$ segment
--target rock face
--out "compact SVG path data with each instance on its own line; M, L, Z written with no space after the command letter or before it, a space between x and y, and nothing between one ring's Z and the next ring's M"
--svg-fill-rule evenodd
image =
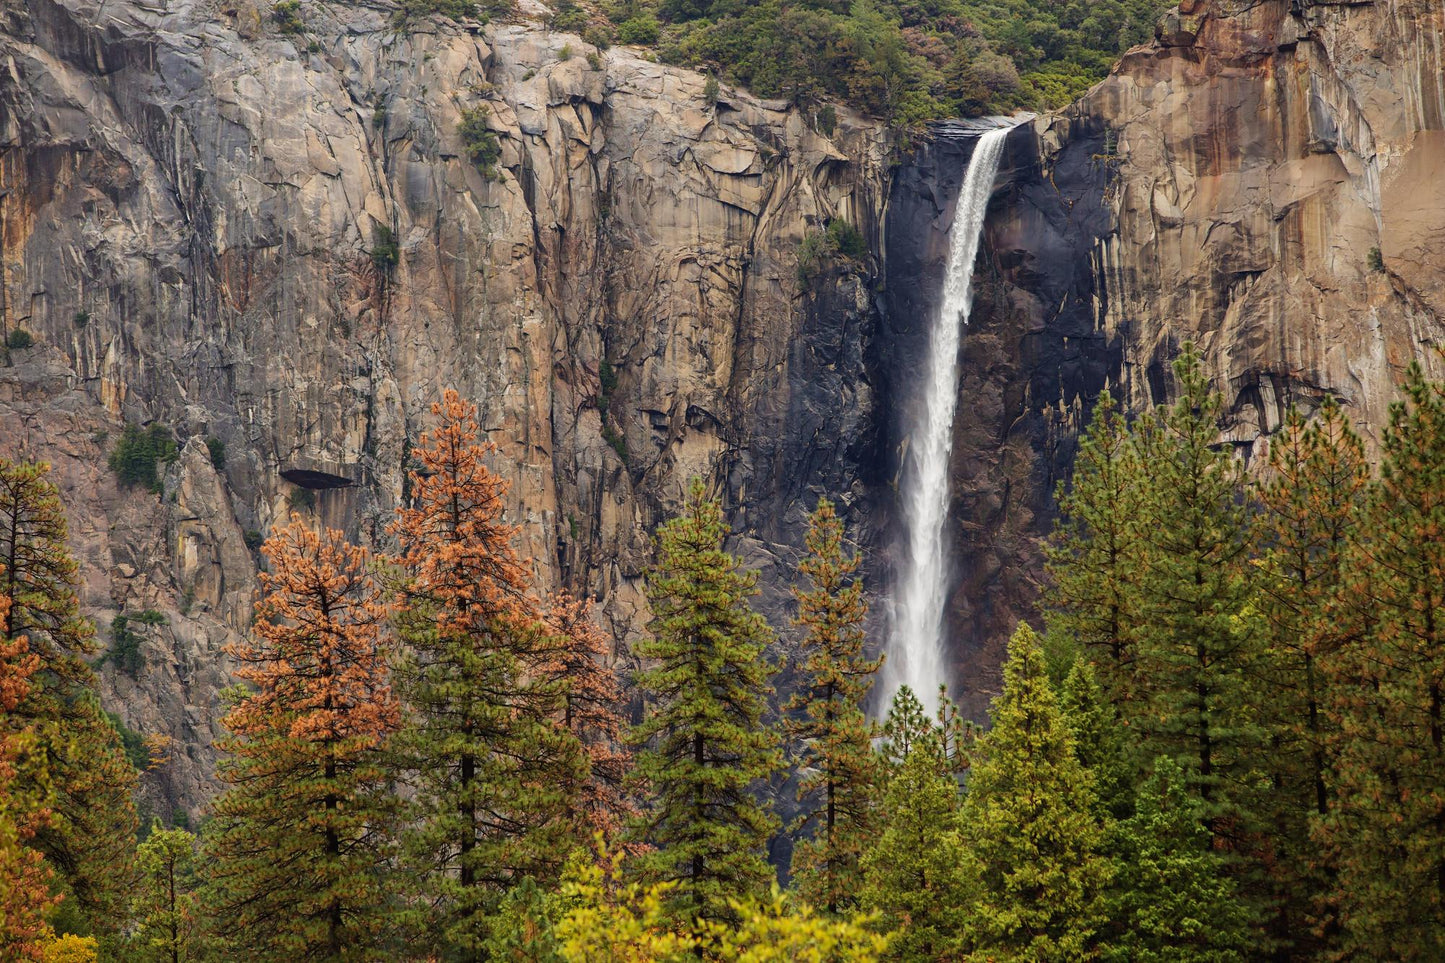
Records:
M954 514L960 580L951 610L960 680L975 712L995 686L1004 637L1036 593L1042 566L1037 544L1052 526L1051 490L1068 471L1078 427L1104 385L1135 409L1169 400L1169 363L1183 341L1196 341L1228 410L1220 439L1257 465L1290 403L1311 411L1325 392L1338 396L1372 446L1377 444L1406 365L1419 359L1435 378L1445 371L1436 348L1445 336L1445 64L1445 10L1437 4L1228 3L1188 0L1161 21L1156 42L1126 54L1111 76L1069 109L1017 128L993 200L976 278L977 300L964 349L964 376L955 431ZM917 338L913 319L928 315L943 259L942 237L972 140L956 135L937 139L894 181L888 224L886 340ZM884 421L889 450L900 444L896 421ZM880 395L892 397L894 378L880 376Z
M71 511L86 608L104 627L116 613L158 610L167 624L139 627L148 664L133 677L106 663L103 695L134 729L176 739L171 761L146 779L154 807L200 807L210 787L225 645L248 627L258 534L294 508L380 547L429 405L450 385L477 401L540 585L593 595L618 641L644 627L648 534L696 475L726 499L742 553L764 570L762 605L780 628L803 516L820 493L836 499L871 556L870 584L886 599L903 412L938 288L952 206L972 144L967 126L944 129L896 167L886 131L846 113L827 137L796 112L731 91L709 105L702 77L525 24L393 27L389 4L304 5L305 34L284 37L257 0L19 0L0 8L0 330L27 329L37 340L0 368L0 453L29 452L52 461ZM1137 408L1169 397L1168 361L1183 339L1197 340L1230 408L1223 439L1255 459L1286 406L1336 393L1375 441L1405 364L1421 357L1435 370L1445 308L1445 11L1436 3L1185 2L1112 75L1069 110L1024 123L1010 136L981 251L955 431L953 521L958 584L949 612L965 706L976 715L986 707L1006 634L1033 603L1041 577L1039 547L1089 405L1107 383ZM118 488L104 460L125 422L165 424L184 442L160 494ZM799 275L797 246L834 217L856 224L879 257ZM458 131L464 112L481 109L501 151L495 180L480 173Z
M23 0L0 11L0 328L29 330L37 341L0 370L0 453L28 452L52 461L73 519L73 546L84 565L84 605L103 627L119 612L161 611L168 624L144 628L147 666L133 678L104 665L104 696L136 730L173 737L179 751L146 781L155 807L200 806L211 778L225 644L248 628L258 534L294 508L378 546L402 488L408 452L445 386L476 400L540 587L592 594L617 639L639 631L648 617L640 573L652 553L648 535L694 475L706 478L730 506L743 550L756 565L789 567L803 513L826 491L859 523L874 404L863 357L876 324L863 266L832 266L804 285L794 255L805 233L844 217L878 245L887 170L885 132L845 113L832 136L816 133L797 112L728 91L709 105L702 77L523 24L470 29L423 23L395 29L388 6L306 4L304 36L280 36L265 4L203 0ZM104 461L124 422L164 424L184 442L160 495L118 488ZM463 111L482 109L501 150L495 180L480 174L458 132ZM224 442L224 464L212 464L204 439ZM783 625L781 590L765 600Z

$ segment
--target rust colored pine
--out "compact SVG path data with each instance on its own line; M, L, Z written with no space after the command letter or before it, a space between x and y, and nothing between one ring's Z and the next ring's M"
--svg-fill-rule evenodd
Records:
M381 958L384 894L377 879L386 862L385 828L390 824L388 780L380 752L400 720L398 703L391 690L383 629L391 615L365 549L347 543L339 531L314 532L295 515L262 546L270 567L263 573L252 638L227 650L240 665L235 674L253 687L222 721L233 735L221 745L232 755L220 774L229 787L216 804L217 831L211 851L215 918L248 959L333 961Z

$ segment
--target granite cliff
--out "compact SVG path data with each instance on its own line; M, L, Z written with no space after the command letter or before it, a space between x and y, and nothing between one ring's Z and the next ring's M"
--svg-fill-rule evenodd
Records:
M248 627L256 534L294 507L376 543L403 489L408 446L446 385L478 401L541 585L593 594L618 640L644 625L648 534L695 474L725 497L744 555L765 570L763 604L781 627L802 515L820 493L837 498L871 557L871 584L886 598L900 409L937 284L954 195L971 146L968 127L945 128L907 155L879 125L844 112L827 136L798 111L726 89L710 104L702 77L520 22L471 29L426 23L395 30L389 4L306 4L304 36L282 36L253 0L17 0L0 14L0 326L36 336L0 370L0 449L52 460L70 509L86 607L104 627L116 613L156 609L167 624L141 628L146 665L134 677L107 663L103 696L136 730L177 740L171 762L147 778L153 805L199 807L208 791L226 642ZM1005 631L1036 595L1038 547L1088 403L1108 383L1138 406L1167 397L1167 357L1183 338L1199 340L1232 411L1225 438L1253 456L1285 406L1337 392L1368 431L1377 432L1403 366L1439 339L1445 312L1445 139L1441 8L1410 3L1314 4L1269 0L1251 5L1185 4L1080 103L1015 130L989 215L955 431L953 516L960 578L950 615L970 710L984 707ZM184 442L160 494L118 487L105 458L125 422L165 424ZM804 236L838 217L859 227L875 255L799 276L796 253ZM494 180L474 167L457 131L463 112L481 107L501 151ZM205 439L225 442L219 469Z

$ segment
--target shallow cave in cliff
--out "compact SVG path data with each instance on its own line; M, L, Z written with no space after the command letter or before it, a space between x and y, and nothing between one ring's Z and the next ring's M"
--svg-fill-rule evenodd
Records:
M340 475L309 468L290 467L280 472L281 477L287 481L299 487L314 490L321 490L350 487L356 484L354 480Z

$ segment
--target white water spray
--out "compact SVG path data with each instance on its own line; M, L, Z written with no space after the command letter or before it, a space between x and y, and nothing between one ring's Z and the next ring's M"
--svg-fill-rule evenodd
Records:
M938 685L948 681L943 638L943 619L947 596L949 569L945 532L949 502L949 467L959 375L958 357L961 334L972 306L972 275L988 203L1009 127L986 131L977 142L956 201L940 308L933 324L925 367L919 372L921 400L909 437L908 454L902 480L901 498L907 533L907 547L894 606L892 634L883 671L881 712L885 713L900 686L907 684L931 711L936 709Z

